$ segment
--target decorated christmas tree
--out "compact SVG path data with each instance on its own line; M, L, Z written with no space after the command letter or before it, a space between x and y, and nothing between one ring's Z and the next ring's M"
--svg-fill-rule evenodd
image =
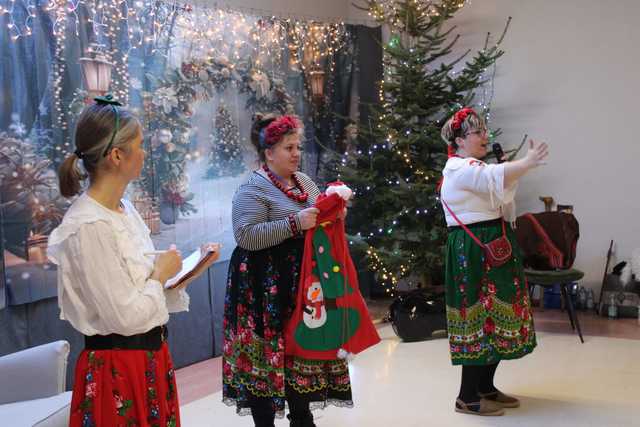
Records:
M68 208L69 202L60 196L57 190L57 177L50 160L37 150L36 139L41 135L34 133L32 138L18 116L14 114L8 132L0 132L0 208L3 218L3 244L5 249L20 257L25 256L29 259L30 253L30 245L35 242L46 244L46 235L61 222L64 211ZM39 260L46 261L46 256L43 252Z
M243 152L238 127L233 121L228 109L224 104L220 104L214 122L214 128L211 138L211 150L209 154L207 174L206 172L206 178L215 178L223 176L235 176L243 172L245 168L243 161Z
M388 292L392 292L398 278L411 277L423 285L440 284L444 259L443 248L447 233L437 189L447 156L446 147L440 136L441 127L448 117L461 107L474 104L474 94L485 82L487 71L503 53L499 48L501 37L495 45L488 46L488 35L483 49L468 57L470 52L451 58L452 50L459 37L449 21L464 4L463 0L445 0L439 1L413 0L386 2L371 0L364 7L381 23L390 27L390 40L384 47L384 79L381 85L381 102L370 126L361 126L355 148L343 157L340 172L341 178L356 190L354 205L349 214L350 234L358 235L369 245L368 254L373 268L377 270ZM483 106L477 105L479 111L486 112Z

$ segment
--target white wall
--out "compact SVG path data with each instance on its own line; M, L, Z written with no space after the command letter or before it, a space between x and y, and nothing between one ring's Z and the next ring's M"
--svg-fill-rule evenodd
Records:
M487 30L499 35L509 15L514 18L504 43L505 55L498 64L493 111L493 125L504 129L504 143L518 144L524 133L550 144L551 154L548 165L535 171L521 181L518 197L519 212L543 211L543 204L537 198L541 195L551 195L558 203L574 205L581 233L575 267L586 272L585 284L599 291L609 240L615 239L617 260L627 259L632 249L640 246L640 190L640 110L637 99L640 87L640 24L640 0L603 1L599 0L538 0L534 1L494 0L474 0L454 18L463 37L459 48L481 46Z

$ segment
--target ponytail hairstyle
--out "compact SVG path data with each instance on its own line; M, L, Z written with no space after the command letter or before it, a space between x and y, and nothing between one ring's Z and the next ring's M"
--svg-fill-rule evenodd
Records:
M64 197L69 198L78 194L81 190L81 182L87 178L94 179L104 158L116 147L126 150L141 130L141 125L137 118L109 95L106 96L95 98L95 103L84 108L77 121L75 128L74 137L75 151L66 158L61 165L58 172L60 192ZM81 160L83 169L81 169L79 164Z

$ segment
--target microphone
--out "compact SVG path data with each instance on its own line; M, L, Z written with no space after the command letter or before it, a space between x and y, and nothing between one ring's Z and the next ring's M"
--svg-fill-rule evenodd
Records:
M492 151L498 163L502 163L506 160L503 159L504 155L504 151L499 143L493 143L492 146Z

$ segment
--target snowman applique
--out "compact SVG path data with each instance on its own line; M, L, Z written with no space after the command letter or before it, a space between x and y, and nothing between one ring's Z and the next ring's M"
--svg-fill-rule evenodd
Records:
M305 307L303 315L303 319L304 323L308 328L313 329L321 327L326 323L327 317L327 313L322 288L320 282L314 281L308 289L305 298Z

